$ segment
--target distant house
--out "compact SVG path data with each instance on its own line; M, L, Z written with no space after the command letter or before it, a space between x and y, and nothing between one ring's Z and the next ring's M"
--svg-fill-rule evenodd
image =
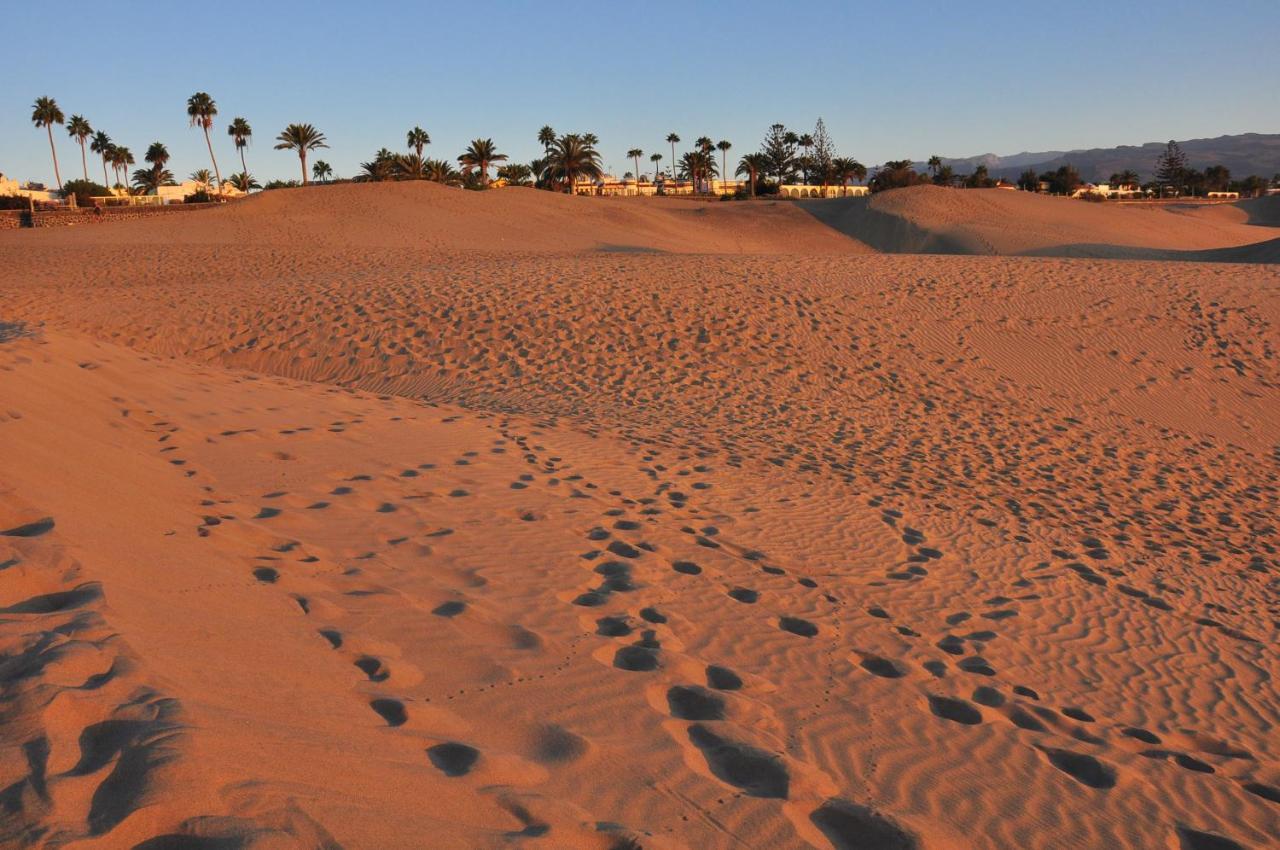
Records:
M43 184L30 182L24 185L15 180L8 178L0 172L0 196L18 196L32 199L36 201L48 202L55 201L60 197L60 193L46 188Z
M787 185L779 186L779 196L794 198L822 198L855 197L867 195L871 192L869 187L864 185L829 185L825 186L793 185Z
M1239 199L1239 192L1235 191L1210 191L1206 193L1206 197L1210 199Z
M1071 197L1078 198L1088 195L1096 195L1110 199L1125 199L1143 196L1143 190L1136 184L1111 184L1103 183L1099 184L1085 183L1071 193Z
M995 188L1007 190L1017 190L1018 186L1014 183L1002 178L995 183Z
M712 194L731 194L746 185L745 181L728 181L716 179L709 181L700 181L696 189L692 181L660 179L656 183L630 178L618 178L611 175L604 175L599 181L586 178L575 181L574 194L589 196L622 196L626 197L662 195L686 195L699 193Z

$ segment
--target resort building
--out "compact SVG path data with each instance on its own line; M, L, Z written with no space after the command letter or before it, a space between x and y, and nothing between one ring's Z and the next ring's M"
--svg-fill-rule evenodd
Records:
M60 197L60 193L48 189L41 184L31 183L20 185L18 181L8 178L0 172L0 196L20 196L43 202L55 201Z
M871 192L869 187L864 185L835 185L819 186L786 184L779 187L779 196L793 198L823 198L856 197L867 195Z

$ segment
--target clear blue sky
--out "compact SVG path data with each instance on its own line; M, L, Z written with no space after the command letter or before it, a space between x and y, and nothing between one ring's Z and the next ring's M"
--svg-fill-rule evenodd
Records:
M380 146L403 150L406 129L420 123L433 137L428 155L454 158L475 136L490 137L515 160L527 161L539 152L534 136L540 126L598 134L610 170L628 171L627 148L670 154L666 133L729 139L732 157L756 148L770 122L808 131L821 115L840 152L870 165L889 159L1095 147L1246 132L1280 132L1280 0L1052 2L781 2L496 2L480 6L375 2L126 2L110 5L66 1L4 4L5 59L0 98L0 172L21 180L52 181L47 139L28 119L36 96L54 96L66 115L80 113L140 157L150 141L166 142L178 177L209 164L202 135L186 123L185 100L196 90L211 92L220 109L213 142L224 175L239 169L225 124L236 115L247 117L255 132L247 163L258 178L297 177L297 156L272 149L274 136L289 122L312 122L327 135L331 148L320 155L347 177ZM55 136L65 179L80 173L79 149L59 128Z

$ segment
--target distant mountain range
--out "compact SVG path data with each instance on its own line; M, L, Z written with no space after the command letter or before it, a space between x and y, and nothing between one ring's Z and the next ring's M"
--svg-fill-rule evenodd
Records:
M987 154L964 158L943 158L943 162L951 166L956 173L970 173L980 164L987 165L991 177L1016 179L1022 171L1032 167L1039 173L1055 169L1064 164L1073 164L1085 181L1104 182L1112 174L1132 168L1145 181L1152 177L1156 159L1168 142L1162 141L1142 145L1060 151L1026 152L1005 156ZM1209 138L1177 141L1187 156L1191 167L1202 170L1211 165L1225 165L1234 177L1241 178L1254 174L1268 178L1280 172L1280 134L1247 133ZM916 163L917 170L924 170L926 163Z

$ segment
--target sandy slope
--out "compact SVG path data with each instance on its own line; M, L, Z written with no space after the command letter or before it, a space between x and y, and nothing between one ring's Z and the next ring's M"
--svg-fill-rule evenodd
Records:
M832 202L805 202L801 205L822 222L880 251L895 253L930 253L1267 262L1280 262L1280 233L1276 232L1280 198L1267 198L1222 206L1100 204L1005 190L955 190L924 186L875 195L868 199L843 199ZM1263 252L1255 245L1270 242Z
M445 187L429 182L319 186L262 193L244 201L201 214L200 227L192 227L182 216L120 223L79 232L69 241L55 229L27 235L29 245L240 245L330 248L398 248L537 252L818 253L868 253L869 248L840 234L813 226L812 219L790 203L780 202L751 205L654 198L600 199L567 196L521 188L483 193Z
M348 220L302 208L280 239L249 205L187 220L182 238L125 225L0 239L0 643L4 648L0 845L169 848L284 847L880 848L1269 847L1280 832L1276 551L1280 272L1265 266L1022 258L769 255L667 256L599 252L615 214L662 218L667 208L599 203L568 237L550 200L541 239L522 211L454 223L456 233L526 231L521 249L475 252L419 244L424 224L391 216L381 227L404 243L354 246ZM771 207L746 208L729 231L776 228ZM681 251L714 253L730 237L685 231Z

